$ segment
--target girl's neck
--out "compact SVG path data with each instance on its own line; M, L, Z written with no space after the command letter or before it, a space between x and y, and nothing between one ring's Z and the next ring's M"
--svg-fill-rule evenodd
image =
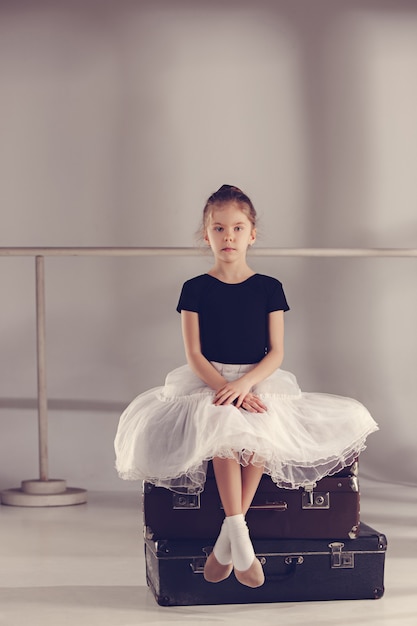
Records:
M232 264L222 264L216 263L207 273L217 279L223 282L233 284L242 282L246 280L256 273L246 264L243 266L236 267Z

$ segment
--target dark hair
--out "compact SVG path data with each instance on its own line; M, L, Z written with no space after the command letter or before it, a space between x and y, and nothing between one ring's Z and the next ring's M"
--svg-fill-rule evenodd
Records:
M252 224L254 229L256 226L256 222L257 214L252 202L248 196L236 186L228 185L224 184L215 192L209 197L203 211L203 232L205 230L212 211L214 207L218 207L229 202L235 202L239 204L241 209Z

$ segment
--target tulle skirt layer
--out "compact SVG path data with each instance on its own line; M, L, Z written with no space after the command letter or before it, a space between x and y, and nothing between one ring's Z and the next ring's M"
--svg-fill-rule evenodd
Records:
M146 391L134 399L121 416L115 440L116 468L121 478L128 480L143 480L179 492L192 491L197 493L203 490L206 477L207 461L215 457L234 458L244 467L250 463L262 467L278 486L291 489L313 483L350 465L364 449L367 436L379 427L363 405L354 399L321 393L306 393L301 391L293 374L279 369L253 389L267 407L266 413L251 413L234 405L218 406L213 405L214 392L193 373L187 364L168 373L164 386ZM243 376L253 365L227 365L212 363L228 381Z

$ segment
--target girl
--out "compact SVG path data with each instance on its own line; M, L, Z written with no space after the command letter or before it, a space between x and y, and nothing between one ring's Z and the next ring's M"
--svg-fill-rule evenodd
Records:
M214 254L214 265L207 273L187 281L183 286L177 309L181 313L184 344L188 364L169 373L164 385L141 394L127 408L121 417L115 443L117 469L122 479L142 479L178 492L187 491L201 492L204 488L208 460L212 460L216 481L226 517L212 552L206 562L204 574L207 581L218 582L228 577L233 569L238 580L249 587L261 586L264 581L262 566L255 556L245 518L263 473L268 473L278 486L293 489L313 483L350 465L365 447L366 437L378 427L364 406L352 399L324 394L301 392L293 375L280 369L284 352L284 312L289 309L281 283L274 278L255 273L247 264L246 252L256 239L256 212L250 199L237 187L224 185L207 200L203 215L204 240Z

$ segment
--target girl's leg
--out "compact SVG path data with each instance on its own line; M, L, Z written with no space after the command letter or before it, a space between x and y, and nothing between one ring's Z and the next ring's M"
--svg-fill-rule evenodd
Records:
M242 481L241 466L235 459L213 458L213 465L217 486L226 517L237 515L242 513Z
M247 466L242 468L242 512L245 516L251 504L263 474L263 467L258 467L250 464Z
M263 467L258 467L250 464L243 468L236 460L228 459L214 458L213 465L217 485L222 503L226 516L232 516L242 513L246 515L260 482L263 472Z
M212 582L217 582L227 577L231 572L228 561L232 555L236 578L244 584L251 587L256 587L264 583L264 577L261 565L255 555L245 520L244 515L252 500L263 470L249 465L244 474L239 463L233 459L223 459L217 458L212 460L220 496L226 516L218 539L213 550L213 555L207 561L205 571L206 579Z
M237 515L241 513L242 501L242 492L241 469L237 461L231 459L213 458L213 467L220 497L226 516ZM220 582L229 576L233 569L230 539L226 525L226 518L211 554L208 558L204 570L205 579L209 582Z

